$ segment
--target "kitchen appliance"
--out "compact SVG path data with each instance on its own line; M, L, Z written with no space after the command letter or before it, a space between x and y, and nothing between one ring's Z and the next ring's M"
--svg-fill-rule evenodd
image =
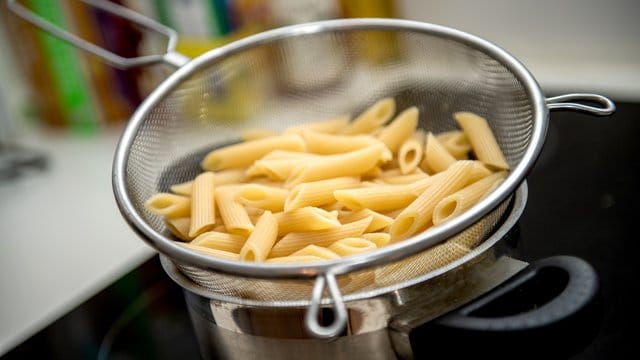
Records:
M434 245L445 240L479 242L482 250L487 237L495 230L512 200L512 194L521 183L542 148L549 109L578 109L602 115L610 114L615 107L607 98L594 95L576 94L544 99L534 79L523 66L500 48L474 36L439 26L400 20L376 19L355 19L323 22L278 29L251 37L212 51L189 62L171 51L173 41L169 40L169 52L161 56L133 59L119 59L94 49L95 53L125 66L163 61L181 67L148 98L134 115L121 140L114 164L114 188L121 210L134 229L153 246L171 259L164 263L170 274L184 274L194 285L190 291L216 301L250 307L310 307L304 316L306 329L315 337L335 337L343 333L349 316L343 302L378 297L401 289L416 290L419 284L438 275L457 272L463 266L481 262L487 251L474 251L452 262L450 258L434 270L421 267ZM143 211L141 204L154 192L193 176L198 168L192 163L176 167L178 161L210 149L211 144L233 137L240 129L256 125L276 129L338 111L359 108L373 99L399 93L411 94L430 119L421 118L421 127L435 132L454 128L449 115L461 107L486 115L512 167L510 175L498 189L462 216L433 230L367 255L310 266L265 266L212 259L177 246L168 238L161 222ZM228 81L249 77L251 83L269 87L270 73L262 55L271 53L277 59L286 59L285 42L300 42L315 36L331 38L337 47L334 56L345 56L351 67L342 81L327 88L293 94L265 92L259 101L247 104L248 113L242 121L209 118L208 99ZM349 46L362 32L393 31L404 45L405 56L386 64L360 64ZM339 289L340 280L347 276L365 275L373 269L401 275L382 285ZM87 1L95 5L134 20L140 20L128 12L106 3ZM27 13L11 0L12 9L55 34L62 35ZM597 101L601 107L561 102L573 99ZM328 324L319 322L320 305L334 311L322 312L323 318L334 317ZM142 26L157 27L145 20L140 22ZM66 39L81 45L67 34ZM180 272L170 272L173 264ZM322 297L326 287L330 297ZM390 271L402 266L402 271Z

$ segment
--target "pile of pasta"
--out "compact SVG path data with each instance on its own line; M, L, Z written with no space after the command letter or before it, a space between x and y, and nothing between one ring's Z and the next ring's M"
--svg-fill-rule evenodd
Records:
M452 114L461 129L433 135L418 128L419 110L413 106L396 114L396 103L391 97L376 102L352 120L348 115L291 127L279 132L263 129L253 129L242 134L242 142L210 151L201 162L202 172L191 181L171 186L171 193L157 193L144 204L149 211L164 217L167 227L183 246L220 258L269 263L303 263L335 259L370 251L410 237L449 220L467 210L489 193L505 178L509 166L486 120L474 113L460 112Z

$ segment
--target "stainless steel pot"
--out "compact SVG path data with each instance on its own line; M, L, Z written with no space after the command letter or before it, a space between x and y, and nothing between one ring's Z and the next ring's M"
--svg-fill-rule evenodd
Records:
M450 335L444 342L432 335L414 335L434 330L440 333L447 331L463 335L467 344L480 337L492 355L508 357L533 343L544 343L547 352L532 350L521 356L528 359L535 354L558 356L575 350L567 345L569 341L557 330L558 324L578 323L577 317L597 299L598 280L593 268L579 258L567 257L549 258L530 265L509 256L514 250L503 242L516 225L526 205L527 189L524 183L516 193L512 205L499 228L475 250L442 268L415 279L413 285L381 293L346 297L347 328L331 341L310 337L305 328L305 315L309 302L286 306L267 302L251 303L233 302L203 288L181 273L169 258L161 256L162 265L169 276L183 288L187 306L203 357L217 359L301 359L405 359L420 358L421 351L427 356L461 354L459 350L448 348L458 336ZM554 292L543 288L534 289L539 294L547 294L542 304L536 296L515 301L509 297L522 291L529 285L540 282L539 274L544 274L543 284L559 283ZM511 307L525 309L512 314L474 315L481 310L507 300ZM591 335L582 335L579 330L572 329L573 339ZM505 334L516 337L504 344ZM468 352L483 352L479 348ZM321 316L332 315L321 311Z

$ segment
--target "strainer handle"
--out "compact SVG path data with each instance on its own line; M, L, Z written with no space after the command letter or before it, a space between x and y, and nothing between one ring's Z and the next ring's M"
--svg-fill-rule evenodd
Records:
M616 108L613 101L601 95L586 93L573 93L547 98L546 103L549 110L574 110L586 112L593 115L603 116L610 115L614 112ZM575 101L584 101L597 103L602 106L595 106L583 104Z
M317 277L313 288L310 306L305 315L305 325L309 333L313 336L319 338L333 338L339 335L345 329L347 321L347 312L335 276L331 273L325 273ZM321 302L326 287L330 297L333 302L333 322L329 325L325 326L320 323L318 318Z
M100 0L81 0L94 7L130 21L144 28L161 34L169 38L165 54L156 54L133 57L123 57L84 39L46 20L21 4L18 0L7 0L7 4L10 10L20 17L41 29L67 42L100 58L110 65L122 69L154 64L163 63L178 68L187 63L191 59L175 51L178 36L176 31L130 9L108 1Z

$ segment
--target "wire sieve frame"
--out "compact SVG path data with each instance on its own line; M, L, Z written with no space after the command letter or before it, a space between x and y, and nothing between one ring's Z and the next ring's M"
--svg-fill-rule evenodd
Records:
M134 113L117 145L113 164L112 181L115 198L122 215L136 233L151 246L163 254L179 262L222 273L259 278L316 278L320 276L336 276L396 261L431 247L461 232L498 206L510 196L522 182L541 151L546 133L549 114L545 99L538 84L527 68L507 52L493 43L468 33L443 26L407 20L391 19L365 19L331 20L279 28L248 37L208 52L188 62L165 80L151 93ZM349 31L353 30L388 30L421 33L453 40L477 49L490 56L510 71L520 83L530 102L532 117L532 130L529 142L520 161L514 166L505 180L497 189L459 217L432 229L426 234L418 234L370 253L313 264L256 264L213 258L182 247L166 236L151 227L137 210L127 192L127 157L137 133L148 114L180 84L198 70L238 53L261 45L302 35L326 33L334 31Z

